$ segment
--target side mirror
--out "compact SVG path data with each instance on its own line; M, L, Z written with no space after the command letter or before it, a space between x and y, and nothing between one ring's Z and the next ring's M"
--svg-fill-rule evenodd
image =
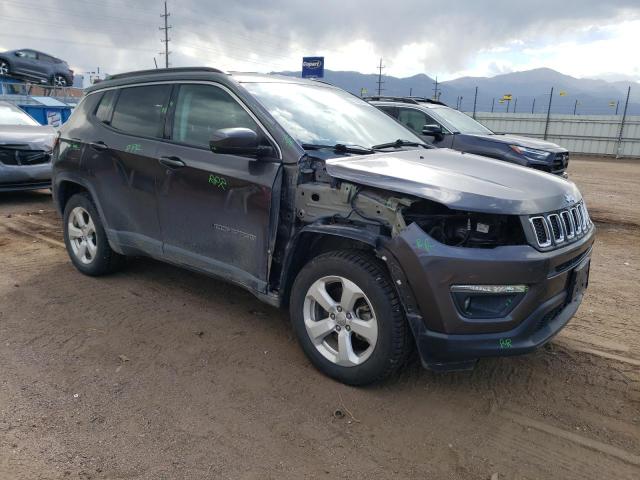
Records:
M273 149L269 146L260 145L260 140L258 134L253 130L246 128L227 128L215 131L209 145L212 152L220 154L227 154L243 156L254 156L257 158L264 157L273 154Z
M18 52L15 52L15 56L19 57L23 57L25 56L24 52L20 51L16 51Z
M443 131L441 126L437 124L426 124L428 125L424 125L422 131L422 135L432 136L436 137L439 137L443 135Z

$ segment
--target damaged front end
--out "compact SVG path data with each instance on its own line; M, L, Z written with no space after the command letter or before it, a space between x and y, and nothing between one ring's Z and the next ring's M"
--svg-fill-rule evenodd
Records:
M388 266L412 329L423 365L435 369L470 369L480 357L526 353L548 341L568 322L580 304L588 277L588 268L595 228L585 219L581 237L569 243L540 247L535 224L530 219L539 217L524 211L522 202L515 208L493 208L489 199L484 207L479 201L471 209L465 208L465 199L441 190L436 198L456 198L455 207L420 195L381 188L382 181L365 185L327 175L323 168L318 168L298 186L295 200L297 220L307 229L346 227L366 233L375 252Z

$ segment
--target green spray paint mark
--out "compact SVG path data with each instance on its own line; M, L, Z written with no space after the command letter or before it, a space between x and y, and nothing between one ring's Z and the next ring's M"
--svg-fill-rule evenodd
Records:
M416 248L423 250L428 253L431 250L433 246L427 238L420 238L416 239Z
M137 153L142 151L142 146L139 144L129 144L125 146L125 151L129 153Z
M70 143L69 146L70 149L73 150L80 150L81 148L80 144L78 143Z
M499 341L500 348L503 349L507 349L512 348L512 340L508 338L501 338Z
M291 137L287 136L286 138L285 136L285 143L289 146L294 146L294 141Z
M215 175L209 175L208 182L208 183L213 185L224 190L226 190L227 186L227 181L225 178Z

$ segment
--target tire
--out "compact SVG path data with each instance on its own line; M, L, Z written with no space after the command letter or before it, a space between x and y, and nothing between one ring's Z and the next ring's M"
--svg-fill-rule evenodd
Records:
M67 203L64 210L63 220L64 239L67 251L73 264L81 273L91 276L99 276L112 273L123 267L125 257L112 250L110 246L100 217L95 206L88 193L79 193L72 196Z
M326 253L315 258L302 268L292 287L290 306L290 315L294 330L302 348L314 366L330 377L349 385L365 385L381 381L395 373L406 364L411 350L411 335L399 298L383 264L372 255L362 251L346 250Z
M0 59L0 78L3 77L9 76L11 72L11 69L9 64L8 61L4 60L5 59Z
M61 74L55 74L51 79L50 85L57 87L65 87L69 86L69 82L66 76L65 76Z

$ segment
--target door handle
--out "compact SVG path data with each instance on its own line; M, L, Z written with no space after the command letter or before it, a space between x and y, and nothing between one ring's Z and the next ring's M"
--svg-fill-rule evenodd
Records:
M96 141L98 142L93 142L89 143L90 147L97 151L104 151L108 149L109 148L105 143L101 141Z
M185 166L186 165L182 160L177 157L169 157L163 156L165 157L160 157L158 161L163 165L170 168L180 168Z

